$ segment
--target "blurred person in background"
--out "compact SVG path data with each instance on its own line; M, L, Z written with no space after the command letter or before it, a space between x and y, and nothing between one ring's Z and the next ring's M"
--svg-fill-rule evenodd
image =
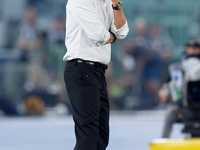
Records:
M50 27L47 32L47 36L49 44L64 44L65 40L64 41L65 37L65 21L63 17L61 16L57 16L53 21Z
M32 7L29 7L25 12L24 17L20 26L19 31L19 36L17 46L18 44L19 54L19 61L23 63L24 63L26 69L24 70L25 76L24 80L25 79L24 83L26 88L26 81L27 83L31 83L35 86L33 87L42 88L46 88L50 82L49 75L48 77L47 71L44 65L45 57L43 50L43 44L44 40L40 31L37 25L37 12L36 8Z
M160 25L154 24L149 27L146 22L143 18L139 18L135 20L134 25L133 34L128 38L121 44L122 48L125 53L124 58L122 61L124 72L125 79L123 80L128 83L125 86L133 88L132 93L139 94L142 98L142 102L145 107L150 108L158 105L159 103L158 91L161 85L163 79L166 73L166 69L168 64L171 60L173 52L173 43L171 39L167 36L163 34L162 30Z
M65 18L61 15L57 15L53 20L48 30L47 31L47 36L48 50L48 54L46 58L46 62L49 75L53 81L54 84L58 87L59 91L59 95L58 102L60 102L59 105L64 104L66 104L70 110L71 112L71 107L69 103L68 99L66 99L66 90L65 85L63 81L63 75L65 63L64 61L59 61L64 57L62 56L66 53L65 40L65 33L66 29L65 27L66 23L65 22Z
M66 36L65 41L67 52L62 59L67 62L66 64L64 76L66 87L73 110L72 113L75 125L76 144L74 150L106 150L109 140L109 110L110 110L106 79L105 78L105 72L108 66L106 65L110 62L111 52L111 44L117 39L115 38L121 39L125 38L129 30L125 15L123 14L122 3L118 0L106 1L92 0L69 0L67 4Z
M28 69L32 69L27 65L29 65L31 58L37 59L38 57L36 54L38 48L40 48L41 42L39 36L38 28L36 24L37 20L37 12L35 8L31 7L27 8L23 15L22 19L20 24L14 28L15 32L16 30L18 31L16 37L18 37L16 43L15 48L13 48L11 52L17 61L13 62L11 61L5 65L9 66L7 68L6 66L4 79L7 83L4 83L4 89L6 89L6 95L7 95L11 98L15 97L15 99L16 99L21 96L21 91L22 93L24 89L24 85L27 80L27 73L29 72ZM7 29L12 31L14 29ZM14 32L12 36L15 36ZM36 71L37 70L32 71L35 73Z
M122 85L124 87L125 91L124 98L128 97L132 95L139 95L139 97L142 97L143 93L142 94L143 72L145 66L147 57L146 53L150 47L149 42L147 27L148 27L145 19L143 18L137 18L134 22L132 34L120 43L120 45L124 53L121 61L123 70ZM142 103L143 107L145 104L143 105Z
M5 114L9 114L9 111L17 107L17 100L21 99L22 92L24 89L23 87L27 79L27 69L30 67L26 67L28 61L29 63L30 57L30 53L31 53L40 47L41 43L38 30L37 29L36 22L37 16L37 12L35 8L32 7L27 9L22 18L20 25L18 23L17 25L13 23L11 27L8 22L8 30L11 31L15 30L13 31L11 36L7 35L9 39L7 43L9 43L9 40L16 36L17 37L17 42L15 43L17 48L16 49L12 47L12 43L10 46L13 48L9 51L11 57L10 61L6 64L5 63L5 68L3 69L4 73L4 82L0 84L2 84L5 91L5 94L4 92L6 98L4 98L5 101L1 106L5 113ZM17 59L17 63L15 60L13 63L13 59ZM12 22L12 19L9 21ZM15 28L10 28L13 27ZM10 33L12 32L7 32ZM17 53L18 55L15 54Z
M47 61L47 65L50 66L48 69L50 71L51 75L56 77L58 74L59 73L63 72L63 68L65 64L64 62L60 61L65 53L66 52L66 48L64 44L65 40L65 21L64 17L60 16L57 16L52 22L49 29L47 30L47 34L48 52Z
M42 107L52 107L57 106L57 101L59 105L64 102L66 102L66 93L65 86L61 77L63 72L64 62L60 61L65 53L66 49L64 45L65 31L65 22L63 18L59 17L52 21L52 26L48 29L49 28L41 29L42 23L38 21L38 17L36 8L32 6L27 8L22 19L19 27L19 31L17 43L15 51L18 54L17 57L18 62L13 65L15 69L10 69L12 73L6 76L6 80L9 80L9 85L7 89L12 86L13 91L11 95L17 95L14 97L19 97L19 100L22 100L23 104L28 101L30 102L32 101L29 95L35 95L41 99L45 105ZM13 78L13 73L15 75ZM32 112L28 114L33 114ZM21 112L24 113L24 111Z
M158 91L160 87L162 82L166 79L167 69L167 67L170 62L172 58L173 52L173 43L171 39L167 36L163 34L161 26L158 24L152 24L150 28L149 41L150 46L149 44L148 52L145 54L149 56L146 60L143 77L144 83L144 89L146 94L147 94L146 98L148 98L150 102L151 101L153 106L155 106L159 104L159 102Z
M139 18L135 20L133 29L133 33L125 40L121 43L122 48L125 53L125 57L122 61L122 65L123 64L125 70L130 71L135 70L134 73L135 76L137 76L137 78L140 78L144 68L145 64L145 57L146 59L145 52L148 50L149 46L149 41L147 31L147 26L146 22L144 18ZM131 62L135 62L137 64L135 65L127 66L126 63L127 65L126 61L130 59L126 59L127 54L129 56L131 56L132 60ZM128 64L132 64L134 63L130 63ZM133 77L133 74L132 75Z
M183 92L183 85L184 81L199 81L200 79L200 43L193 40L190 40L185 46L184 54L181 62L179 62L173 63L169 65L169 75L167 80L168 81L164 83L159 91L159 95L160 99L163 103L170 103L170 104L166 112L164 123L163 131L162 134L162 138L169 138L172 130L172 127L174 123L182 121L182 117L181 109L183 105L182 99L183 97L182 90Z
M31 7L27 9L24 15L24 17L21 24L19 28L19 35L18 42L17 44L20 50L20 61L25 61L25 62L29 61L30 57L30 53L35 50L39 48L41 45L41 37L39 34L39 33L36 22L37 18L37 10L33 7Z

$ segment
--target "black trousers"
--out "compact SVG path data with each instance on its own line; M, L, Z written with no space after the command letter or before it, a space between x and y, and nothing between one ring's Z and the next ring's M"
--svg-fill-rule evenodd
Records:
M105 76L105 69L95 66L88 64L83 63L79 63L75 61L71 62L67 62L64 75L65 82L69 98L72 105L73 110L72 111L73 119L75 123L75 127L76 143L74 150L105 150L108 144L109 138L109 103L106 85Z

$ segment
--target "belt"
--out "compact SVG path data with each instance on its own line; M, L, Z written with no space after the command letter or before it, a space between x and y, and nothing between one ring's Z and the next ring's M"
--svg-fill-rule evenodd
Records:
M108 67L107 65L99 63L100 62L95 62L86 60L78 59L71 59L73 60L69 60L68 62L72 62L81 63L89 65L94 66L98 68L106 70Z

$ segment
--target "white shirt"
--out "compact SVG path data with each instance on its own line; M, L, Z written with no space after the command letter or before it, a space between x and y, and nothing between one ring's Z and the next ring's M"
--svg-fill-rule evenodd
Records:
M66 61L78 58L85 60L88 60L105 64L109 63L111 55L111 44L106 44L110 37L109 29L119 39L125 38L129 30L127 22L120 29L116 29L114 22L114 16L112 8L112 4L111 0L68 0L66 8L67 17L66 22L66 35L65 42L67 49L67 53L64 55L63 60Z

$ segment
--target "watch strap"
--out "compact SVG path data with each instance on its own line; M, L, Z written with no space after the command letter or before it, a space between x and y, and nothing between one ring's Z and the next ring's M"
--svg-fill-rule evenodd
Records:
M117 6L115 8L112 3L112 6L113 10L121 10L122 9L122 2L119 2ZM121 7L118 6L120 6L121 4Z

